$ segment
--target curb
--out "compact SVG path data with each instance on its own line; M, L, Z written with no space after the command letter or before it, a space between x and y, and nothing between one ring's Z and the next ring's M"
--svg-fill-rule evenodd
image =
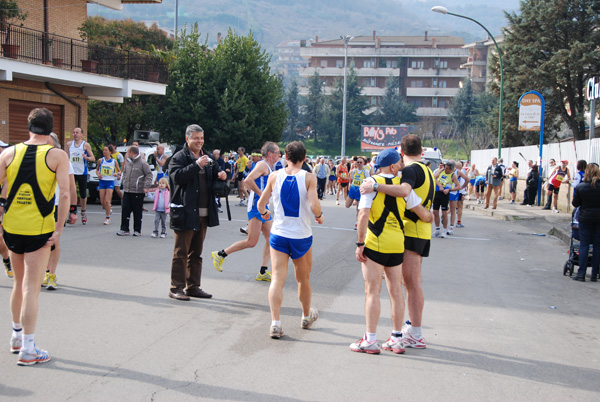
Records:
M507 221L534 221L538 220L538 217L527 215L521 215L508 213L505 211L501 211L490 209L484 209L481 207L476 207L476 203L475 205L464 205L464 208L471 210L480 214L488 216L492 218ZM554 236L566 244L569 244L570 240L570 228L563 228L551 224L550 229L546 232L550 236ZM547 222L545 219L542 220Z

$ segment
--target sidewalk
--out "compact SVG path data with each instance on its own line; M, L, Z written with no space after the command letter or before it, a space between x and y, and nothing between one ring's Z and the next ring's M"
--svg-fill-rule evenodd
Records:
M560 239L565 243L569 243L570 233L571 212L562 211L557 214L549 210L542 210L543 206L536 206L532 207L521 205L518 201L511 205L507 199L498 200L497 209L493 210L491 204L488 209L484 209L485 204L477 204L477 200L464 200L464 208L498 219L510 221L527 221L530 226L538 233L552 235Z

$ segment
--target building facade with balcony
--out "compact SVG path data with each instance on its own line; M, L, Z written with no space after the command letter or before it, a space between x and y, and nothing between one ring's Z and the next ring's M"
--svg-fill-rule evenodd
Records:
M301 56L300 50L301 48L310 47L312 41L300 40L285 40L278 44L277 49L277 71L285 77L290 79L295 78L300 78L299 73L301 69L309 65L309 61ZM303 78L302 81L306 81Z
M483 93L487 90L492 78L488 62L492 54L496 54L496 48L493 40L489 38L488 39L471 43L465 45L464 48L469 50L469 55L466 63L465 63L460 67L467 70L468 76L471 80L474 93L479 94ZM499 45L503 42L503 35L493 37Z
M169 70L160 60L143 54L96 45L80 40L79 27L87 20L87 4L93 1L51 0L17 0L20 9L28 14L24 21L6 21L0 23L0 140L13 144L28 139L27 116L34 107L45 107L52 111L55 119L54 129L63 144L70 140L72 129L80 126L87 134L87 106L90 99L121 103L126 98L135 95L165 95ZM98 0L93 2L113 9L122 9L122 3L157 3L161 1Z
M372 36L353 37L348 44L348 66L353 67L357 75L363 93L374 110L379 104L385 92L386 83L388 79L398 80L401 93L409 103L416 107L418 116L446 117L453 97L459 92L461 82L467 77L467 71L459 67L467 61L469 50L464 48L464 42L462 38L447 36L428 36L426 31L424 36L377 36L375 31ZM317 72L323 81L325 95L330 93L337 79L343 79L344 71L344 41L340 39L319 42L318 37L310 47L301 47L301 56L309 60L309 66L300 70L300 75L308 79ZM308 95L307 87L302 87L299 94Z

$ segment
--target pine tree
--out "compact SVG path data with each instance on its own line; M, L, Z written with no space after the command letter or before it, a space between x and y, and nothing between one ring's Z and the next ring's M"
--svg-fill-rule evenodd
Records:
M299 92L297 83L294 77L290 83L290 87L286 95L286 104L288 112L288 118L283 140L288 141L292 141L296 140L296 131L299 127L299 115L298 94Z
M406 102L400 93L398 79L395 77L389 76L386 81L386 89L384 95L381 100L381 105L379 110L374 117L374 123L382 125L398 125L417 121L416 108L412 105Z

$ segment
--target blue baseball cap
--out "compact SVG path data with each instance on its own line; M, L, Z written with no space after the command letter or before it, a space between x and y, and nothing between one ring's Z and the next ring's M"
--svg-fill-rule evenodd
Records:
M397 150L389 148L391 149L386 149L379 153L377 157L375 166L378 168L383 168L391 165L396 163L400 160L400 156Z

